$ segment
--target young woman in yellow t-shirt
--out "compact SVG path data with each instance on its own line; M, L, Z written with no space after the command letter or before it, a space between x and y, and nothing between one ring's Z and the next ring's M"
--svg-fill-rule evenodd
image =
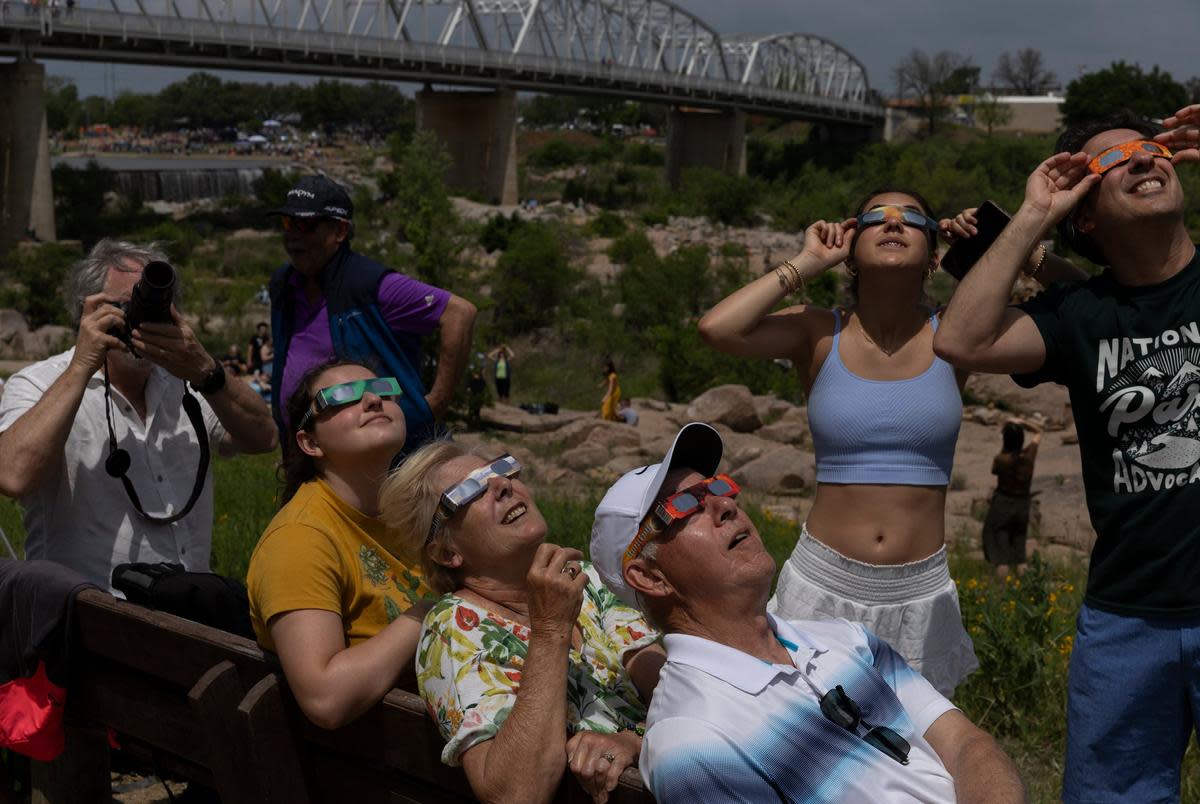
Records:
M380 700L407 673L411 684L414 653L428 603L420 602L430 592L420 572L397 559L394 540L378 516L378 495L393 456L402 448L406 437L405 419L397 401L401 391L394 378L380 378L370 369L357 363L337 362L311 370L286 405L295 438L284 445L284 485L281 508L266 529L251 558L247 579L253 627L261 645L279 655L287 680L302 710L315 724L332 730L354 719Z

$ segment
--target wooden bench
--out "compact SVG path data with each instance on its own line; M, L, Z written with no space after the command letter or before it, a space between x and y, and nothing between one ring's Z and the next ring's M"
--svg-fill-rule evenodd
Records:
M77 639L67 705L68 749L60 759L35 769L35 801L70 802L108 798L107 726L116 732L122 750L149 763L161 774L215 788L225 804L244 802L287 802L291 804L359 799L381 802L452 802L473 800L464 773L441 763L442 739L418 695L398 688L352 724L332 732L318 728L305 719L286 687L277 660L249 640L164 613L148 610L94 589L79 593L76 604ZM653 801L636 770L627 770L610 800L622 804ZM568 771L554 801L583 804L591 800Z

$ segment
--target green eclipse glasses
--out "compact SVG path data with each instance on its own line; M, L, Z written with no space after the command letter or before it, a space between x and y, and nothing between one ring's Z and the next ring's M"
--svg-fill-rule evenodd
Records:
M403 392L397 379L393 377L376 377L376 378L357 380L338 384L321 389L315 395L312 404L298 425L298 430L303 430L310 420L332 407L339 407L358 402L366 392L370 392L382 398L397 397L403 396Z
M857 216L856 220L860 229L867 227L884 224L890 219L899 219L903 224L924 229L930 232L936 232L938 228L937 221L916 210L894 205L882 205L873 208Z
M430 542L447 520L459 510L480 497L487 489L489 480L494 477L513 478L522 468L520 462L510 454L504 454L482 467L471 472L462 480L444 491L439 500L426 540L426 545Z

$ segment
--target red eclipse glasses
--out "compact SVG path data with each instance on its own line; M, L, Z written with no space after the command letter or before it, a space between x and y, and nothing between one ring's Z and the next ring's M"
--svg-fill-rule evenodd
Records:
M639 555L649 541L656 535L664 531L671 523L687 517L699 510L707 496L734 497L740 492L740 488L732 478L725 474L718 474L669 496L651 510L644 519L642 525L624 553L623 564L627 564Z
M1173 156L1172 151L1160 143L1150 140L1135 140L1111 147L1097 154L1088 164L1088 168L1091 173L1101 175L1114 168L1129 161L1135 153L1146 153L1156 158L1165 158L1169 159Z

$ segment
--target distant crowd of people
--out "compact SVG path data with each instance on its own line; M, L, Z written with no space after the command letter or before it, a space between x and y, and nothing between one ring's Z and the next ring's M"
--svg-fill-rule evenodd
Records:
M354 208L347 190L323 175L301 178L277 210L288 260L269 280L271 318L219 360L207 353L173 303L168 320L128 322L128 300L147 266L165 259L154 247L104 239L73 270L68 295L79 332L73 348L14 374L0 402L0 490L24 506L27 558L57 561L107 589L115 564L135 560L209 569L213 513L211 469L191 492L201 443L222 453L283 451L281 506L254 549L246 578L252 627L262 647L277 653L300 710L319 727L339 728L375 705L395 685L414 682L444 738L443 762L461 767L480 800L548 801L569 773L597 803L609 800L624 769L637 767L657 801L1023 802L1027 795L1014 761L952 703L956 688L979 666L946 559L946 505L968 371L1009 373L1023 386L1055 381L1070 389L1096 543L1070 664L1063 797L1067 802L1178 800L1182 754L1193 731L1200 663L1191 647L1200 625L1200 437L1189 417L1200 388L1200 258L1184 224L1185 197L1177 169L1200 160L1200 104L1154 123L1126 116L1071 128L1029 177L1021 207L965 275L945 309L928 305L925 283L939 266L938 237L957 245L980 236L973 208L941 220L913 188L871 191L844 219L811 223L801 251L719 302L697 324L710 347L744 359L789 361L805 389L817 467L815 499L780 573L739 500L743 483L722 471L723 437L705 422L683 425L659 462L627 472L609 487L594 512L589 555L556 544L516 456L463 447L438 426L464 377L481 382L488 362L499 400L509 400L515 353L506 343L473 358L474 304L354 252ZM985 555L1001 575L1024 571L1032 479L1041 428L1020 418L1006 424L984 536ZM785 300L841 263L850 274L850 303L830 309ZM603 362L601 417L637 425L611 358ZM1055 227L1066 243L1105 270L1092 278L1042 244ZM1030 300L1010 306L1013 283L1023 273L1049 288ZM422 383L421 338L439 334L433 384Z

